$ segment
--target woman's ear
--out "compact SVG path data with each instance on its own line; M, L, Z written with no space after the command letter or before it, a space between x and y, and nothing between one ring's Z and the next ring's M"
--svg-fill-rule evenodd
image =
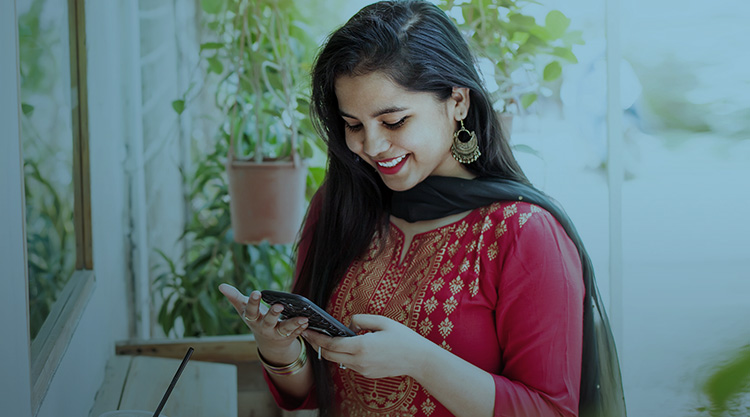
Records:
M450 99L449 100L449 109L452 113L453 120L459 121L464 119L468 113L470 105L470 89L465 87L453 87Z

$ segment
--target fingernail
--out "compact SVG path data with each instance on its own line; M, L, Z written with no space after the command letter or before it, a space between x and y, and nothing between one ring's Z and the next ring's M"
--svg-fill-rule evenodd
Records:
M279 313L283 310L283 306L279 305L274 305L273 308L274 313Z
M259 300L261 298L261 294L260 294L256 291L255 291L251 293L251 298L255 301Z
M307 318L301 318L298 320L298 324L301 325L305 324L309 321L308 320Z
M309 324L305 323L300 326L302 329L306 329L308 325Z

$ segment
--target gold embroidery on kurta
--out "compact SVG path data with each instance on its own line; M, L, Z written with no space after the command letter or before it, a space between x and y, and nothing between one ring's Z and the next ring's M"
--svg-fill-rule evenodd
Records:
M425 337L427 337L432 330L433 326L433 324L429 318L425 318L420 324L419 329L420 334Z
M449 260L448 259L440 270L441 274L445 276L446 275L448 275L453 268L454 267L453 263Z
M377 258L370 258L355 262L350 268L337 289L339 296L332 300L330 306L333 315L347 322L353 314L363 313L380 314L400 322L427 337L435 326L428 318L419 319L422 308L428 314L435 311L440 303L434 296L425 301L426 291L431 290L435 293L443 290L445 283L440 272L451 273L452 268L441 269L446 265L444 258L447 247L455 233L456 227L445 227L433 233L423 234L415 238L411 248L403 248L403 237L395 227L389 232L384 249ZM348 416L363 416L378 415L403 416L416 414L419 409L413 404L419 385L411 378L392 379L387 378L376 383L366 379L353 372L340 372L343 385L341 396L350 406L341 406ZM398 265L399 249L408 250L403 263ZM464 230L468 226L463 222Z
M479 278L478 276L475 280L470 283L468 288L469 290L469 294L470 294L472 298L477 295L479 288Z
M468 229L468 225L464 220L457 228L455 232L457 238L459 239L463 237Z
M503 215L505 219L517 213L517 203L514 203L505 207L503 210Z
M496 241L489 246L487 251L487 255L490 261L494 261L498 254L498 242Z
M506 232L507 232L507 225L504 219L498 225L496 228L495 233L495 238L498 239Z
M429 315L437 308L438 304L438 303L437 299L433 296L431 298L424 302L424 309L427 314L428 315Z
M374 295L370 301L370 312L373 314L381 314L383 310L386 306L398 285L399 280L389 274L387 274L385 279L381 280L379 285L378 285Z
M436 280L432 282L431 287L431 288L434 294L440 291L445 283L443 280Z
M418 393L418 385L411 377L392 377L376 379L366 378L355 372L339 373L343 380L353 382L346 385L346 396L349 400L342 404L342 408L347 412L346 416L382 416L384 412L390 416L405 416L414 415L417 409L412 404ZM350 399L357 399L356 403Z
M492 229L492 226L493 224L490 218L488 216L483 223L482 228L482 233L484 233Z
M444 304L443 308L446 314L446 315L450 315L457 307L458 306L458 302L454 296L451 296Z
M457 252L460 247L460 242L461 241L457 240L449 246L447 251L450 258L451 257L452 258Z
M524 225L533 214L534 213L528 212L530 213L524 213L520 214L519 219L519 228L524 226Z
M450 284L450 290L453 295L457 294L463 288L464 284L463 280L459 276L454 279Z
M421 408L424 414L429 417L435 411L436 407L435 403L428 397L423 403Z
M503 205L503 203L501 202L495 202L490 205L490 209L489 210L488 215L493 213L500 209Z
M480 287L480 269L488 259L493 260L499 256L499 245L497 240L507 232L508 226L502 216L506 219L518 213L518 204L497 203L478 211L482 218L475 218L471 223L464 221L416 236L411 248L403 247L403 235L394 227L389 232L382 250L374 243L367 259L355 262L350 268L339 286L340 296L331 302L330 307L336 318L341 317L345 323L354 313L376 313L397 320L448 351L453 351L449 341L456 324L448 317L457 311L462 301L478 294ZM387 378L377 380L355 379L357 373L341 370L342 390L340 396L347 405L342 407L346 415L354 417L395 416L400 417L421 412L428 416L439 407L425 390L426 399L421 404L413 402L422 387L410 377ZM405 255L403 263L399 264L399 250L410 251ZM455 257L461 251L460 259ZM470 229L473 234L466 235ZM467 295L461 294L466 289Z
M463 273L469 270L470 264L469 260L467 258L463 260L459 268L459 273Z
M441 322L438 328L439 331L441 335L444 339L448 337L452 331L454 327L454 325L451 320L447 318Z

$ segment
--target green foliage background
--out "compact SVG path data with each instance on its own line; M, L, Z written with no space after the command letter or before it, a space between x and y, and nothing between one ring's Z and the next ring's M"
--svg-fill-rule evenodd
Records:
M235 151L239 158L252 159L256 162L289 158L291 142L297 143L300 156L306 160L309 167L307 195L312 196L325 174L324 145L309 121L308 72L317 46L311 35L312 16L305 16L291 0L201 0L208 37L200 46L201 61L206 73L208 88L214 92L214 104L222 116L207 155L199 151L205 144L196 143L193 151L195 171L184 175L191 189L189 197L193 210L188 224L182 236L187 248L181 259L172 259L161 253L165 266L155 279L155 288L164 299L158 314L158 322L166 334L178 337L246 333L247 329L217 288L220 283L230 283L246 293L254 289L289 290L294 266L291 245L245 245L234 242L230 217L228 186L225 169L231 136L237 141ZM173 102L173 110L182 115L191 105L189 89L181 98Z
M27 243L29 293L30 333L32 339L36 336L48 315L58 295L70 278L75 268L75 240L73 214L72 155L72 142L69 120L64 120L60 115L69 115L70 103L59 103L60 92L70 88L70 81L63 76L68 73L63 70L68 64L67 57L60 51L67 51L67 32L67 28L58 26L60 16L48 17L42 22L42 13L47 5L47 0L32 0L26 11L18 16L22 110L21 129L24 165L25 207ZM59 106L69 111L59 112Z

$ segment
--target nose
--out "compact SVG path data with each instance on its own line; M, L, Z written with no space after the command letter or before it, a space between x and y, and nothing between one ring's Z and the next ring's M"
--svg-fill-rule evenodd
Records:
M364 135L363 146L363 150L369 157L374 157L388 150L390 144L386 137L380 132L376 129L368 129Z

